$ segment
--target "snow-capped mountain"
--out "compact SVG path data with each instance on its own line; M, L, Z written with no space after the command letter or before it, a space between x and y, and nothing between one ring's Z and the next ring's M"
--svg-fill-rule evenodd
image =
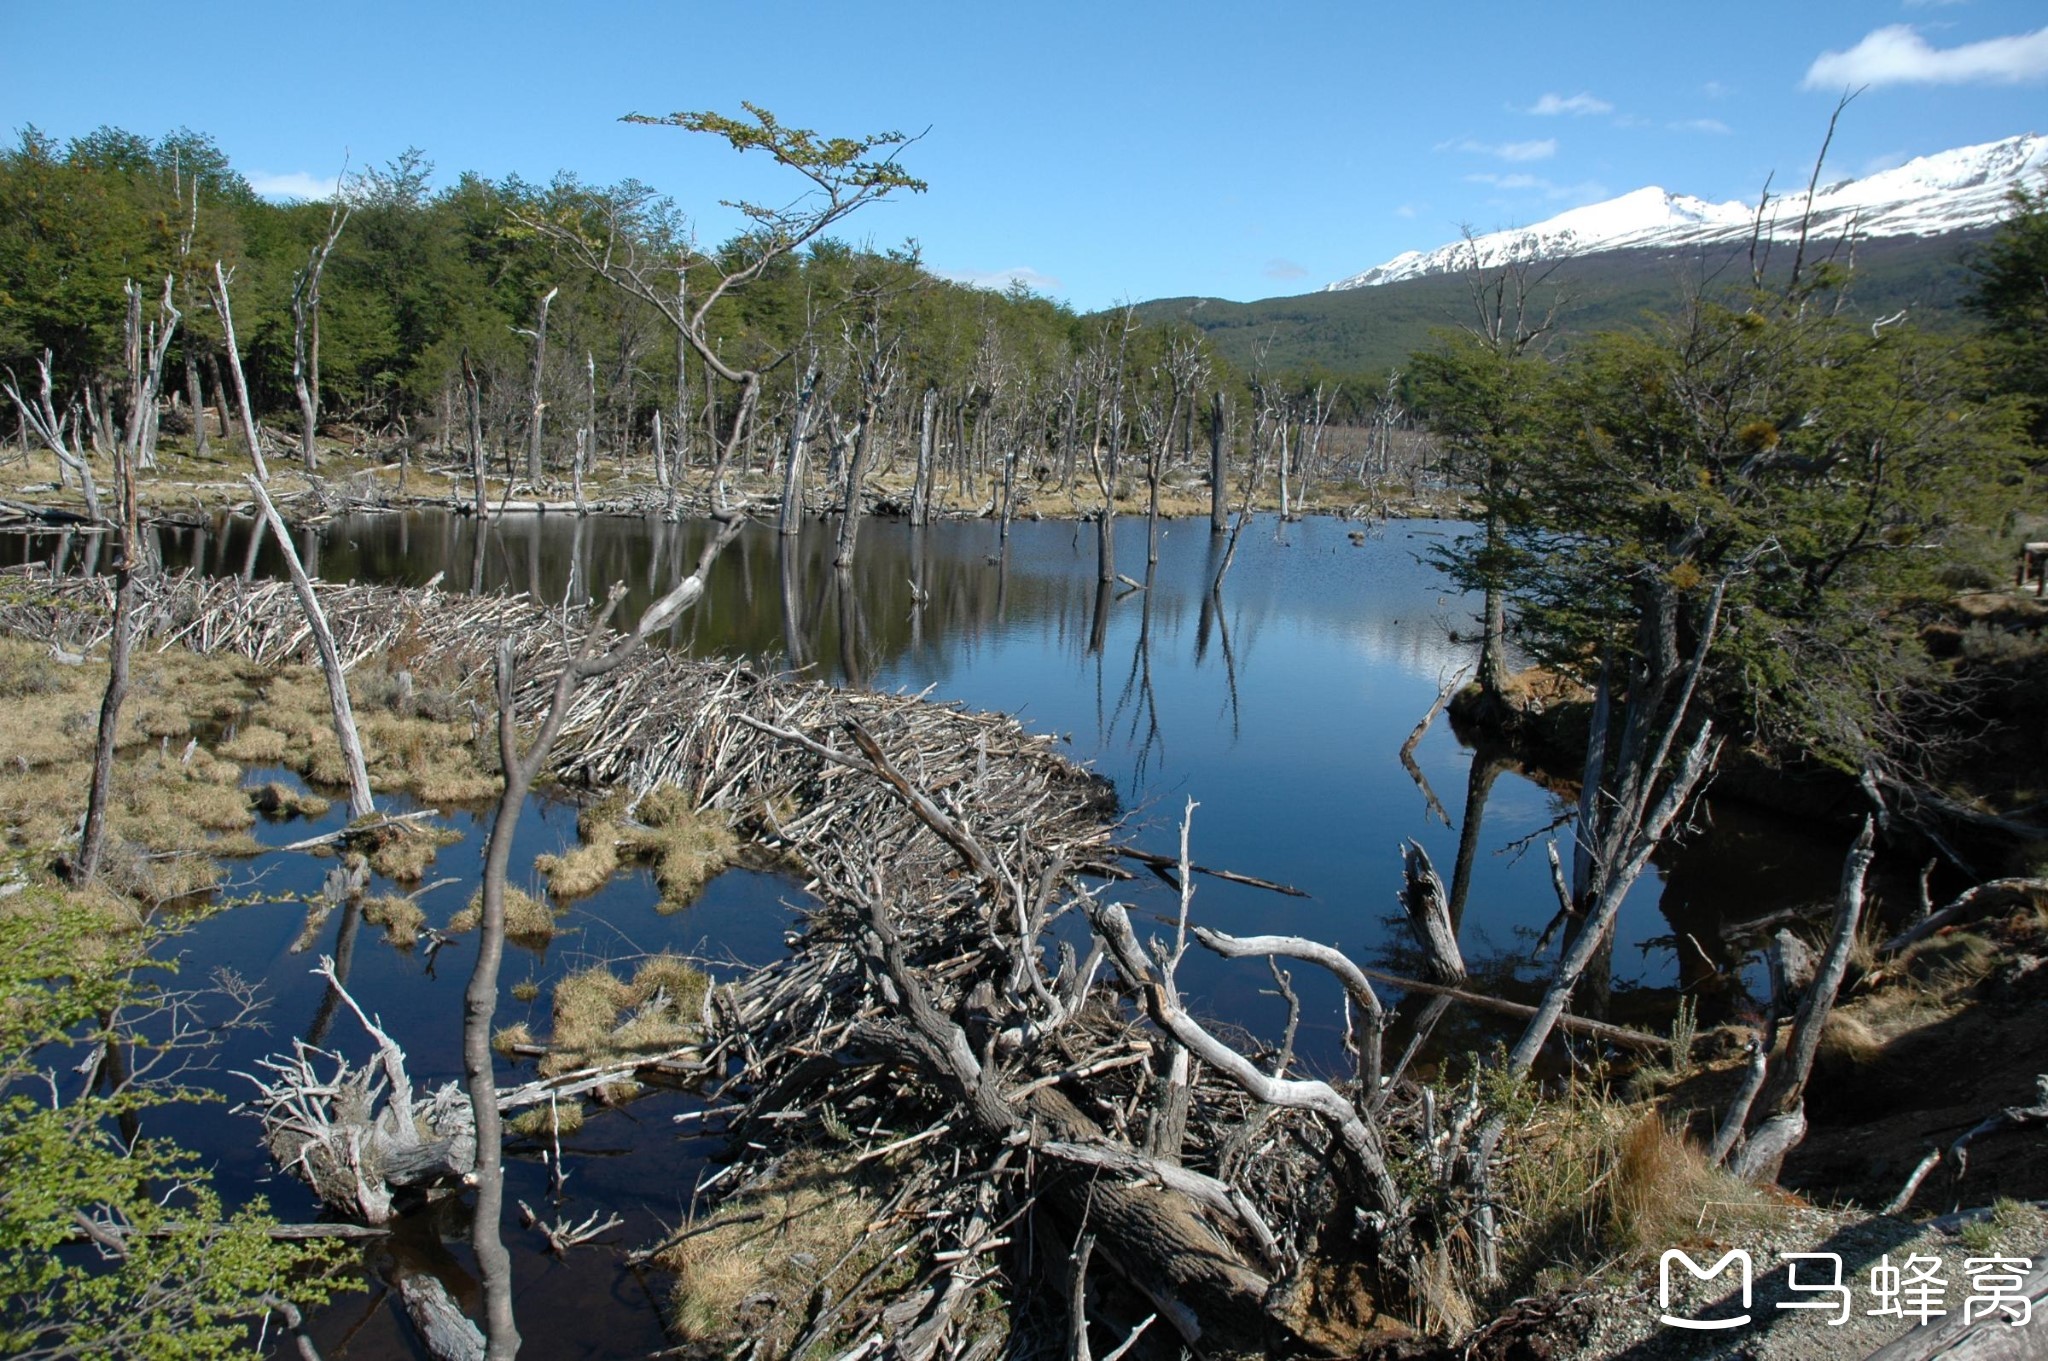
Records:
M1677 247L1746 239L1756 224L1756 204L1737 201L1715 203L1651 186L1603 202L1574 209L1527 227L1500 231L1422 251L1407 251L1373 268L1327 286L1324 292L1352 289L1521 260L1544 260L1633 247ZM1821 186L1814 194L1812 231L1825 239L1852 229L1858 237L1928 236L1993 224L2007 213L2006 195L2017 183L2035 184L2048 169L2048 137L2028 134L1918 158L1893 170ZM1796 236L1805 202L1804 186L1780 186L1765 213L1764 230L1778 240Z

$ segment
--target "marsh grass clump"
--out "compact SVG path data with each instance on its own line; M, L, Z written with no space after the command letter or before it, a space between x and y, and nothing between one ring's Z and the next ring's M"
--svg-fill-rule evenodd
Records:
M332 801L306 790L296 789L280 781L273 780L246 790L251 806L262 816L279 822L294 818L316 819L326 814L332 808Z
M240 709L250 668L174 651L136 656L130 702L123 706L108 814L110 837L102 871L113 890L156 904L208 889L220 880L217 857L254 854L260 847L246 834L254 815L240 785L241 769L186 735L193 723L149 716L168 705L200 722ZM103 665L58 665L43 646L8 637L0 640L0 751L5 753L5 778L0 778L0 821L17 847L56 849L74 838L85 809L105 674Z
M707 976L682 957L664 952L643 958L628 979L601 964L572 973L555 984L551 1004L551 1032L539 1071L548 1076L581 1068L661 1053L689 1044L698 1037L700 1013L709 984Z
M452 690L406 688L395 683L388 668L351 674L351 694L371 785L378 792L407 792L428 803L470 804L492 797L498 789L494 755L477 738L476 726ZM261 692L223 751L242 761L283 764L317 783L338 786L346 783L346 771L334 730L324 679L314 666L282 667L261 686Z
M383 895L366 899L362 909L364 921L383 929L389 942L398 948L409 949L415 944L426 921L426 913L411 896L400 895Z
M584 896L604 887L627 857L648 863L662 892L659 911L673 911L690 905L708 881L735 861L740 842L719 810L697 808L683 789L663 784L648 792L633 806L618 792L586 807L578 817L581 845L560 855L539 855L534 863L557 900Z
M560 926L555 915L547 903L509 885L505 891L506 934L509 939L529 944L545 944L557 934ZM477 928L481 921L483 891L479 888L449 922L449 933L463 933Z
M1709 1162L1703 1149L1656 1110L1616 1101L1593 1085L1575 1085L1565 1093L1535 1105L1502 1144L1513 1152L1502 1160L1496 1178L1503 1204L1502 1265L1507 1290L1514 1293L1572 1286L1589 1273L1609 1267L1633 1268L1671 1248L1728 1235L1769 1222L1781 1211L1768 1194Z
M655 878L663 893L661 910L674 910L688 905L711 879L733 863L739 853L739 841L722 813L714 808L697 808L684 790L672 785L661 785L641 799L637 812L645 830L635 829L629 839L636 853L651 860Z
M433 863L441 847L454 844L464 839L462 834L454 829L434 824L401 823L379 829L368 855L370 867L380 875L397 883L417 883Z
M762 1179L727 1199L708 1220L693 1226L690 1235L662 1250L656 1261L675 1276L668 1321L682 1342L703 1345L753 1338L768 1354L779 1354L795 1342L808 1314L804 1304L824 1288L836 1297L859 1283L879 1296L907 1283L916 1269L911 1253L902 1254L895 1269L882 1269L871 1282L864 1278L887 1261L897 1245L897 1236L881 1231L863 1238L877 1213L878 1201L844 1158L805 1150L776 1162Z
M585 1108L580 1099L530 1107L520 1112L506 1123L507 1130L515 1135L540 1141L550 1141L554 1138L572 1136L581 1130L585 1122Z

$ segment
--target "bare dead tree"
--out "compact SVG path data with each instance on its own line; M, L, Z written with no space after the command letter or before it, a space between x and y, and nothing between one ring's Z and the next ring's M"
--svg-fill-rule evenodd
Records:
M859 388L850 456L845 463L841 521L835 546L834 567L849 572L854 564L862 507L862 496L872 458L875 424L897 381L900 370L902 331L886 329L878 297L868 299L868 307L858 326L846 322L842 334L847 350L855 357L855 374Z
M1229 431L1225 392L1220 388L1213 393L1210 417L1210 457L1209 464L1210 500L1210 529L1212 534L1221 534L1228 525L1227 450Z
M249 474L245 478L284 557L294 589L314 638L328 692L333 725L348 777L350 820L368 817L375 811L367 773L366 764L347 689L346 675L329 625L285 524L261 479Z
M856 138L822 138L808 129L785 127L768 110L746 103L747 120L703 112L684 112L663 116L627 115L626 122L712 133L741 151L760 150L809 181L809 191L780 208L742 201L731 204L749 219L753 229L736 243L736 255L706 256L679 239L653 249L643 244L654 224L648 196L615 198L603 204L603 225L594 233L574 217L520 216L523 223L566 250L575 260L662 315L712 376L740 389L709 474L714 500L723 505L727 471L747 436L759 401L763 370L728 363L708 333L710 311L728 293L760 277L774 261L798 249L855 211L896 191L923 192L925 184L900 170L892 150L913 140L893 131ZM709 285L693 296L677 279L694 266L713 276Z
M339 179L325 236L312 248L306 265L295 275L291 303L293 326L293 382L301 417L301 454L305 472L317 471L316 437L320 411L320 280L326 264L352 211L343 197Z
M257 478L267 482L268 476L257 425L236 337L229 290L232 274L217 259L210 291L213 305L222 322L226 350L244 439L250 454Z
M528 334L533 338L533 353L529 391L529 421L527 430L526 475L529 485L538 487L542 472L542 441L545 406L542 384L545 360L548 317L551 304L559 292L559 287L551 287L538 301L534 328Z
M556 677L550 704L531 743L521 752L515 725L516 658L511 637L502 640L497 653L498 737L504 783L484 855L478 954L465 993L463 1044L465 1079L475 1122L477 1203L471 1241L484 1280L486 1354L490 1361L510 1361L520 1346L513 1309L510 1257L500 1236L504 1204L502 1125L490 1043L505 939L505 897L512 845L521 809L546 760L581 683L617 668L700 599L711 566L745 521L728 515L701 554L694 571L646 609L633 632L603 648L611 618L624 594L623 585L613 587L605 606L590 621L579 646Z
M89 457L83 449L74 448L70 437L75 431L79 409L76 400L60 414L54 402L52 375L53 352L46 349L38 360L39 388L33 401L24 397L11 370L5 384L5 391L16 407L26 428L32 430L58 460L61 481L68 477L76 480L86 505L87 517L97 524L105 520Z
M169 347L182 315L172 302L174 276L166 275L157 315L145 326L142 317L142 288L131 279L123 285L128 299L128 319L125 341L128 381L127 400L130 416L122 438L125 466L130 472L154 468L162 374Z

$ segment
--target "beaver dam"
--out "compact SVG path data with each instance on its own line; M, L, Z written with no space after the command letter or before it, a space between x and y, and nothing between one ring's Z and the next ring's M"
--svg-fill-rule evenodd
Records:
M545 1012L499 1033L501 1056L537 1062L537 1076L501 1066L498 1105L559 1188L587 1114L653 1088L687 1088L682 1138L720 1141L715 1164L674 1153L669 1226L634 1243L636 1270L659 1282L667 1337L694 1353L993 1356L1007 1351L1348 1353L1413 1332L1459 1335L1584 1249L1654 1249L1660 1208L1742 1223L1771 1202L1701 1159L1661 1123L1574 1089L1540 1102L1525 1078L1460 1054L1478 1033L1514 1038L1531 1008L1502 1001L1456 918L1472 876L1466 836L1448 889L1419 843L1365 894L1398 903L1404 943L1367 954L1330 949L1327 932L1221 929L1211 904L1237 893L1292 905L1286 885L1202 871L1209 809L1165 808L1166 845L1119 821L1114 789L1015 719L790 678L768 667L646 649L576 692L548 764L554 780L587 793L579 841L539 867L556 897L573 897L636 856L677 877L679 900L737 843L798 873L809 896L782 949L714 978L665 953L560 979ZM413 1074L437 1041L382 1022L327 965L324 1039L271 1045L256 1101L270 1154L342 1217L397 1226L432 1224L475 1160L466 1098ZM514 720L534 724L586 618L582 611L424 587L318 586L345 668L407 694L431 687L457 747L494 726L485 678L501 638L519 658ZM166 575L138 586L149 643L281 667L308 656L307 621L287 585ZM0 608L11 633L85 653L107 629L103 583L28 575ZM1685 1040L1566 1013L1549 1053L1595 1075L1617 1060L1667 1080L1686 1071ZM419 1344L446 1357L477 1355L481 1340L446 1291L416 1281L403 1294ZM431 847L406 858L424 820L380 814L344 838L396 881L431 876ZM555 1254L571 1262L615 1222L527 1203L517 1205ZM404 893L374 897L361 911L397 939L439 936ZM423 736L365 726L372 772L399 769ZM1215 998L1263 991L1276 1023L1250 1030ZM341 860L322 892L355 894ZM551 927L546 903L529 901L536 931Z
M802 868L816 903L784 959L700 994L691 1041L660 1056L669 1071L693 1073L735 1153L698 1220L657 1251L679 1278L677 1326L685 1334L776 1328L791 1342L884 1340L907 1356L990 1349L1036 1317L1032 1300L1102 1295L1092 1318L1160 1328L1209 1347L1342 1346L1389 1321L1469 1318L1452 1234L1468 1237L1456 1163L1432 1144L1472 1124L1485 1105L1476 1084L1444 1109L1380 1046L1387 1010L1358 966L1304 940L1231 938L1201 926L1185 841L1178 865L1118 846L1106 787L1010 719L754 674L743 668L646 650L578 695L554 751L557 778L646 800L671 789ZM397 1043L363 1017L387 1073L368 1103L339 1101L307 1051L273 1063L264 1099L276 1152L354 1218L385 1219L394 1194L464 1173L459 1104L449 1089L413 1098ZM572 622L523 600L356 586L319 588L345 666L396 655L424 674L477 674L497 639L510 637L522 659L519 718L536 717ZM1290 997L1283 957L1335 973L1343 985L1353 1075L1335 1084L1296 1073L1292 1026L1277 1050L1206 1026L1180 1004L1174 970L1189 949L1262 957ZM306 623L289 587L177 576L148 582L137 609L153 642L279 664L306 647ZM71 581L7 611L15 631L77 645L106 604L101 583ZM1463 975L1442 921L1445 894L1418 848L1407 894L1443 991ZM1163 929L1135 926L1112 892L1135 858L1176 882L1181 914ZM803 1220L804 1251L763 1250L750 1226L774 1216ZM548 1091L555 1104L620 1076L583 1074ZM309 1154L322 1138L375 1156ZM1654 1047L1656 1038L1588 1024L1613 1038ZM411 1119L381 1118L377 1094Z

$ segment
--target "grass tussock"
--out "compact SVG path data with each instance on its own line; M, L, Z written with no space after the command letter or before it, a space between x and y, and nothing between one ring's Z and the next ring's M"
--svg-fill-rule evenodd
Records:
M563 854L536 857L536 868L546 879L550 891L559 901L584 896L603 888L626 858L649 864L662 894L659 910L672 911L689 906L708 881L733 863L739 852L739 841L720 811L696 808L685 791L673 785L661 785L632 805L618 793L585 807L578 820L581 845Z
M722 1203L716 1214L660 1253L656 1260L676 1277L670 1304L669 1323L684 1343L720 1345L752 1338L770 1355L792 1346L807 1317L806 1303L822 1288L844 1292L884 1261L894 1245L886 1233L862 1239L877 1210L877 1201L842 1162L800 1153L778 1163L768 1177ZM897 1272L882 1272L868 1288L882 1293L903 1284L915 1268L906 1260Z
M505 891L506 934L508 938L524 943L545 943L554 937L560 927L556 917L547 903L509 885ZM482 914L482 891L480 887L450 921L448 932L460 934L480 926Z
M407 792L430 804L466 804L488 799L498 792L498 778L485 746L476 741L476 722L452 691L396 684L392 670L359 670L350 676L351 700L372 788L379 792ZM286 765L318 784L344 786L347 772L334 733L325 680L316 667L293 666L280 669L264 683L245 720L222 750L245 762Z
M401 895L384 895L366 899L362 907L363 918L367 923L382 928L391 944L402 949L411 949L426 923L426 913L412 897Z
M535 857L535 870L545 878L550 892L558 901L586 896L603 887L617 870L619 861L616 843L608 828L600 828L595 839L561 855L545 854Z
M1578 1088L1532 1107L1502 1145L1507 1151L1496 1176L1503 1200L1501 1261L1509 1295L1575 1285L1587 1274L1611 1266L1633 1269L1668 1249L1728 1235L1767 1220L1779 1211L1769 1195L1708 1162L1705 1152L1655 1110L1615 1101L1590 1088Z
M540 1141L551 1141L557 1137L568 1137L580 1132L585 1122L585 1107L579 1099L567 1102L529 1107L506 1122L506 1129L512 1134Z
M311 792L294 788L281 781L273 780L246 790L251 805L260 815L280 822L294 818L316 819L325 815L332 808L332 801Z
M104 872L113 890L156 903L210 888L220 878L213 857L251 854L258 848L246 834L254 815L240 786L241 768L187 736L193 726L239 710L252 673L246 665L177 652L137 654L119 726ZM12 638L0 640L0 753L4 753L5 778L0 780L0 817L14 846L49 852L74 838L85 810L106 674L103 662L72 666L56 662L47 647Z
M631 841L635 853L651 861L656 881L662 891L662 910L673 910L687 906L710 880L733 863L739 852L739 841L722 813L713 808L697 809L685 790L666 784L649 792L641 801L637 812L643 827L634 829Z
M1673 1247L1704 1238L1723 1238L1768 1221L1779 1212L1776 1203L1764 1191L1711 1164L1702 1148L1666 1123L1661 1113L1647 1112L1625 1128L1605 1156L1606 1172L1602 1198L1609 1243L1642 1261Z
M440 848L462 841L462 834L443 825L416 823L398 824L380 829L368 856L371 869L396 883L418 883L434 862Z
M575 972L554 984L548 1053L539 1066L543 1076L672 1050L695 1041L699 1033L699 1019L709 979L681 956L661 952L643 959L628 979L601 965Z

